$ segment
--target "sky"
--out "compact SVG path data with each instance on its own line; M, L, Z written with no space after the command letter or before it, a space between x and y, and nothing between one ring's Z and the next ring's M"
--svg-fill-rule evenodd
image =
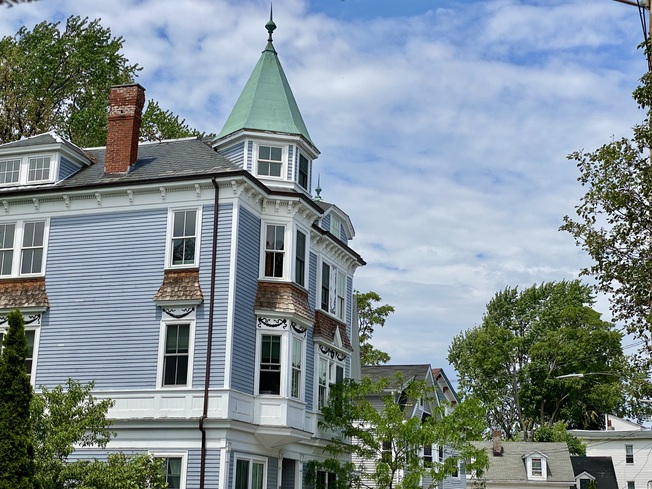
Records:
M274 4L274 44L313 141L322 152L314 166L314 176L320 175L323 199L348 212L357 234L350 244L368 263L356 272L354 284L357 291L375 291L397 310L373 338L375 346L390 353L393 364L427 363L444 369L452 380L457 376L445 358L452 337L480 324L488 301L504 287L524 288L542 282L574 279L590 261L569 235L558 230L564 215L573 214L582 192L576 167L566 156L576 150L592 150L613 139L631 135L631 127L644 118L630 96L647 65L637 46L643 39L637 8L610 0L277 0ZM117 36L123 36L125 56L142 67L137 80L151 97L201 131L218 133L265 46L270 2L252 0L42 0L9 8L0 6L0 36L12 35L24 24L30 29L40 21L64 21L69 15L97 18ZM609 321L608 300L599 296L595 307Z

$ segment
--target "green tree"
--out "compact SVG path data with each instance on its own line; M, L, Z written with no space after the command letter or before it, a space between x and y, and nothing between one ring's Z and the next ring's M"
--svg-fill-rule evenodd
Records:
M0 475L0 488L15 489L32 489L34 474L34 444L30 419L30 403L33 395L30 379L26 372L25 362L28 352L23 317L17 309L7 315L8 328L2 343L3 348L0 357Z
M576 243L592 257L593 264L583 269L581 273L594 277L597 289L609 295L613 319L625 325L628 332L643 340L645 345L639 357L640 361L648 362L652 337L651 319L652 261L652 163L649 152L652 145L652 134L650 116L652 97L652 73L648 72L641 79L641 83L633 94L634 101L648 114L644 120L633 128L633 137L615 139L592 152L576 151L568 156L576 162L580 174L578 180L586 191L576 209L576 218L565 216L561 230L569 232L575 239Z
M600 319L600 314L592 309L593 299L590 287L576 280L537 284L521 291L508 287L495 295L489 303L481 324L456 336L449 347L448 360L458 372L461 391L474 396L483 402L487 409L489 426L502 429L508 439L518 439L544 425L550 425L565 419L571 427L590 429L599 427L604 412L613 412L622 402L622 385L617 376L587 376L583 378L557 379L557 376L573 373L604 372L622 372L626 365L626 360L622 353L621 335L611 324Z
M378 293L371 291L364 293L356 291L355 295L357 303L358 315L358 327L361 361L361 365L377 365L387 363L390 359L389 354L374 347L370 342L373 336L375 327L383 327L388 316L394 312L394 307L387 304L379 304L382 300Z
M30 31L24 26L14 35L0 39L0 122L0 144L53 130L82 147L103 146L106 141L106 129L108 117L108 99L111 85L132 83L140 67L132 63L122 54L124 38L112 36L110 29L102 27L99 19L91 20L71 15L63 29L59 23L41 22ZM150 101L143 117L143 139L164 139L200 135L197 131L190 128L168 111L161 110L156 102Z
M551 425L547 424L538 427L534 433L533 441L538 442L566 442L568 446L570 454L574 456L586 456L586 444L580 439L571 434L567 430L567 424L563 421L559 421Z
M31 415L36 443L36 487L42 489L81 489L101 487L107 489L130 487L146 487L157 489L166 487L158 462L145 454L130 456L115 454L109 457L107 462L101 461L69 460L69 456L78 448L93 447L104 448L116 434L110 430L111 421L106 418L108 410L114 403L109 400L98 400L92 393L93 383L83 385L69 378L65 386L59 386L49 389L42 387L40 395L34 397L31 408Z
M473 447L469 442L479 439L484 428L484 417L479 403L471 400L458 404L451 414L444 416L443 408L438 405L433 388L420 381L406 381L399 376L394 379L383 379L375 383L365 378L360 383L348 378L331 389L328 405L322 408L323 419L320 423L320 428L331 433L333 437L326 448L330 458L323 462L311 461L306 479L320 489L324 481L320 480L319 472L324 471L337 474L336 484L338 488L358 487L370 483L379 489L420 489L422 479L428 478L435 482L458 471L458 460L470 460L466 468L481 473L488 463L485 451ZM449 446L458 456L447 458L443 464L430 463L418 454L421 447L434 445ZM430 406L431 416L411 415L414 403L420 401ZM365 460L372 463L341 462L350 456L355 460ZM403 476L398 480L399 471Z

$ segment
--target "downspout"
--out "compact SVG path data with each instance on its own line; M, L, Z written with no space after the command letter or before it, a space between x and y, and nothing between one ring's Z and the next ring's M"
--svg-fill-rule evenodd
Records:
M215 297L217 243L219 188L213 176L212 181L214 188L214 210L211 261L210 288L208 330L204 389L203 402L203 410L202 415L199 420L199 429L201 432L201 448L199 489L204 489L205 485L206 455L207 455L206 438L206 431L204 423L208 416L208 409L209 393L213 330Z

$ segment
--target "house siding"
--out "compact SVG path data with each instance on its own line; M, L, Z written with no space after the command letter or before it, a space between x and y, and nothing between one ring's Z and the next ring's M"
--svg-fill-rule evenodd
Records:
M150 389L155 387L161 312L152 299L162 281L165 256L167 208L153 210L59 217L51 218L46 269L46 284L50 308L43 316L36 373L36 384L50 387L64 383L69 377L82 382L96 381L96 389ZM74 260L69 258L74 249ZM97 291L101 282L101 294Z
M221 459L219 450L207 450L206 454L205 477L205 488L219 488L219 478ZM189 450L188 454L186 480L186 489L191 489L199 487L201 466L201 450Z
M224 149L220 150L219 153L226 157L233 163L241 168L244 166L244 141Z
M227 328L227 315L229 299L230 261L233 210L232 203L219 204L218 221L215 296L211 366L211 374L210 387L219 388L224 386ZM200 256L200 285L204 295L204 304L197 308L197 325L195 335L195 349L193 379L193 387L203 387L205 379L206 357L208 333L208 321L210 298L210 273L212 261L212 234L214 214L214 205L203 207L202 218L202 232Z
M259 271L260 249L260 219L246 209L240 207L239 214L239 228L237 254L235 305L233 332L232 373L232 388L254 395L255 354L256 340L255 315L253 311L253 304L256 293Z
M295 155L296 153L294 145L289 145L288 152L288 160L287 179L291 181L296 181L295 174Z
M284 458L282 461L282 469L283 479L281 483L281 489L294 489L295 479L295 468L297 461L292 459L288 459Z
M66 158L62 156L59 163L59 172L58 176L56 180L58 181L63 180L69 176L76 172L80 169L79 165L72 162Z
M278 458L274 457L268 457L267 472L267 489L278 489Z
M321 225L322 229L327 230L325 231L330 231L330 222L331 218L330 214L324 216L323 217L321 221Z
M252 141L249 141L247 147L246 169L254 174L256 174L254 170L254 160L253 149L254 145Z

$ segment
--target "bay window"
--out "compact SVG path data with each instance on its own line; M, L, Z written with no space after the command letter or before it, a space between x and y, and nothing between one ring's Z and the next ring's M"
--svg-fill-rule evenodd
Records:
M318 377L317 381L318 387L317 397L318 401L318 409L319 409L328 404L328 398L330 394L330 391L335 384L343 381L344 377L344 364L339 360L340 356L333 359L329 358L319 354L317 373Z
M277 320L264 318L259 318L259 327L264 328L258 332L256 376L258 394L290 397L299 400L303 398L305 363L304 341L307 328L300 326L293 322L282 319ZM287 331L273 330L277 327L285 327Z
M258 145L257 170L257 174L260 176L264 176L281 177L283 164L283 148L279 147Z
M305 274L306 252L306 234L298 230L297 230L296 234L295 247L295 281L298 285L305 286Z
M260 368L259 387L259 394L269 394L280 395L281 379L281 337L277 335L263 335L261 339L260 359L259 370Z

